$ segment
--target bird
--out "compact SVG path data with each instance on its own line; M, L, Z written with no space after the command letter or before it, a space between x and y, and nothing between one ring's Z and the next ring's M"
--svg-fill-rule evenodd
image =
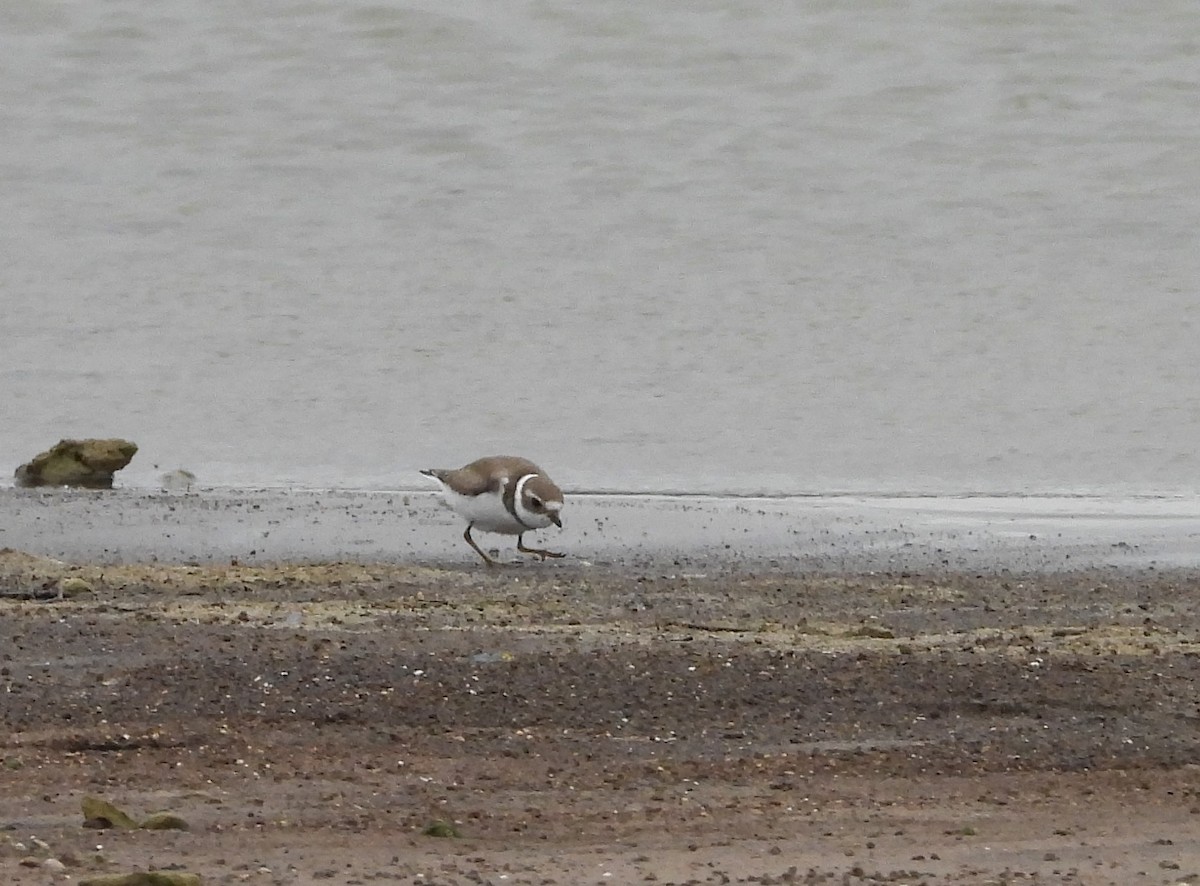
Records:
M441 486L444 499L448 507L468 522L463 537L489 567L499 565L477 545L471 534L473 527L485 532L517 536L517 550L541 558L561 558L566 554L524 547L523 533L554 525L562 529L560 513L564 503L562 491L537 465L527 459L514 456L488 456L456 469L424 469L419 472L437 481Z

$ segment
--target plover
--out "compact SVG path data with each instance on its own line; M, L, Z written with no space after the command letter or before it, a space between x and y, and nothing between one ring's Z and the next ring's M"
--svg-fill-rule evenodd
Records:
M475 543L470 532L474 528L487 532L517 536L517 550L540 557L561 558L564 554L523 546L523 533L553 525L561 527L560 511L563 505L563 495L557 485L536 465L526 459L513 456L484 457L458 469L427 469L420 472L439 482L447 505L468 522L463 537L490 567L498 564Z

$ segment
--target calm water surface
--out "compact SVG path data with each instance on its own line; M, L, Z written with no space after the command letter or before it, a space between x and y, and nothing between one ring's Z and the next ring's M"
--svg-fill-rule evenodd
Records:
M568 488L637 490L1198 493L1200 484L1200 8L1181 0L1146 7L1110 2L731 2L310 2L275 4L63 0L0 5L0 303L2 307L0 475L62 436L125 435L143 447L122 482L151 486L163 469L189 467L204 484L375 487L420 486L414 469L506 450L537 458Z

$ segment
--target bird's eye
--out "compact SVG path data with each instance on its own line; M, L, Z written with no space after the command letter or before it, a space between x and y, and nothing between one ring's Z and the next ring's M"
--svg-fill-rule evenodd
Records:
M531 497L530 502L532 509L537 510L542 509L543 503L538 497Z

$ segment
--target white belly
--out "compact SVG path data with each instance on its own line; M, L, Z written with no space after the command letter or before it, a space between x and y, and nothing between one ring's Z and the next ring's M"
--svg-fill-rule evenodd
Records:
M445 499L450 508L481 531L504 534L517 535L530 529L516 520L507 510L499 495L486 493L475 496L463 496L447 488L444 491Z

